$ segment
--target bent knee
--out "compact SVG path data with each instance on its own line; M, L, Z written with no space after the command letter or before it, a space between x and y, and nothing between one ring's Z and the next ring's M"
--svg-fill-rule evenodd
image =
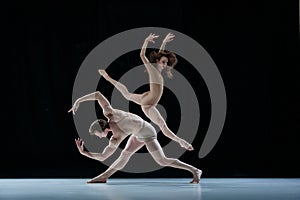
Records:
M131 157L133 154L134 153L129 151L123 150L120 155L122 157Z
M172 164L174 162L175 162L176 159L172 159L168 158L164 157L166 158L161 158L156 160L159 165L162 166L168 166Z
M167 125L164 120L150 120L153 122L163 131L167 130L168 129Z
M126 100L131 100L132 98L132 94L127 91L128 92L124 92L123 95Z
M163 130L168 129L167 124L166 125L165 121L162 120L159 124L160 129Z

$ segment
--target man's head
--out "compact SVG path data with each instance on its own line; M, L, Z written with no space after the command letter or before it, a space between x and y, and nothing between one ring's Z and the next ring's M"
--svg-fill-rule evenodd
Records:
M99 138L106 137L109 131L110 131L109 124L106 120L100 119L98 119L93 122L92 123L89 128L89 131L90 135L95 135L99 137Z

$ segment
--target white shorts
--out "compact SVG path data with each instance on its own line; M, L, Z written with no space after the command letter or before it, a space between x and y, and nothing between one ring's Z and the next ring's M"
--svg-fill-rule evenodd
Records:
M136 138L141 142L145 142L149 141L153 139L157 139L157 136L156 131L152 125L146 121L144 121L143 126L140 131L136 134Z

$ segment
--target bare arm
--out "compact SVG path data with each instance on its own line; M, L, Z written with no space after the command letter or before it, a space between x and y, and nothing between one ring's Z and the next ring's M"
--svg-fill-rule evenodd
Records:
M152 65L148 59L145 54L146 53L146 49L149 42L151 42L155 43L154 39L160 36L151 33L145 40L140 53L140 56L143 62L148 73L148 74L152 74L150 73L154 71L153 70L154 66Z
M165 50L165 47L168 42L172 41L175 36L174 34L170 33L169 32L163 41L159 50L159 52L161 52Z
M149 63L150 63L148 59L145 54L146 54L146 50L149 42L155 43L154 39L160 36L154 34L150 33L150 34L145 40L141 49L140 56L142 60L145 65Z
M73 105L73 107L67 112L71 112L71 110L74 115L78 108L80 103L86 101L88 101L97 100L100 105L102 108L104 112L111 112L112 108L108 100L98 91L97 92L91 93L77 99Z
M100 161L104 161L105 160L113 154L116 150L118 146L116 146L111 140L109 143L104 149L102 153L97 153L89 152L84 150L84 142L79 138L74 140L78 149L81 154L89 158Z

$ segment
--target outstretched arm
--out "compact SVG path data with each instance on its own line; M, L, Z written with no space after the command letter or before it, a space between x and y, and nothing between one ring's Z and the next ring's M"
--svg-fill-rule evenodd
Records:
M105 147L102 153L97 153L89 152L84 150L84 141L83 143L82 139L78 138L79 139L75 139L75 142L78 149L81 154L89 158L100 161L104 161L105 160L113 154L116 150L118 146L117 146L111 141L110 141L108 146Z
M108 100L107 100L99 91L88 94L84 96L77 99L70 110L67 112L71 112L71 110L74 115L78 108L80 103L86 101L97 100L99 104L102 108L104 112L109 112L113 109L112 108Z
M172 41L175 36L173 33L168 33L164 40L163 41L159 50L159 52L164 51L166 44L167 43L171 41Z

